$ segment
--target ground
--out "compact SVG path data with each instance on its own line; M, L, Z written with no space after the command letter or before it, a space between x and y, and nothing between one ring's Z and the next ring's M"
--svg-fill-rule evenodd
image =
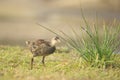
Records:
M47 56L45 62L46 66L43 66L41 62L41 58L43 57L36 57L35 59L34 66L32 70L30 70L30 60L32 55L28 49L24 47L14 46L0 46L0 80L120 80L120 69L119 67L113 68L104 69L91 67L85 67L81 65L81 58L77 57L80 55L75 51L69 51L71 52L61 51L62 52L57 51L53 54L49 56ZM120 61L119 59L118 61Z

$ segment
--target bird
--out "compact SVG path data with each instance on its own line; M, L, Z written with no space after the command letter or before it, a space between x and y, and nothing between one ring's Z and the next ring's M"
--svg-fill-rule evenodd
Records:
M52 41L43 40L45 39L40 39L33 41L26 41L26 44L28 48L31 52L32 53L31 64L31 69L33 69L33 67L34 57L41 56L42 56L42 63L45 67L45 57L49 55L54 53L56 49L56 44L61 42L59 37L54 37L50 40Z

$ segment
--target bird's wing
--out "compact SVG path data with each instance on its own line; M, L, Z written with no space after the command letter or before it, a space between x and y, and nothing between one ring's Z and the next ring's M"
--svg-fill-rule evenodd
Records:
M49 46L51 45L47 43L43 43L37 48L36 52L38 49L39 53L44 54L49 54L54 52L55 51L55 47Z

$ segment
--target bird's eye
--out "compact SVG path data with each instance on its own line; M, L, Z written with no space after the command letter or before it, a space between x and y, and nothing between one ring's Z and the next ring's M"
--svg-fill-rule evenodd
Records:
M55 40L59 39L59 37L55 37Z

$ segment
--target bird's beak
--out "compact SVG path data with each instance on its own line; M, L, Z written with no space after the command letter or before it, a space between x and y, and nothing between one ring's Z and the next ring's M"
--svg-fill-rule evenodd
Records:
M58 39L57 41L60 43L61 41Z

